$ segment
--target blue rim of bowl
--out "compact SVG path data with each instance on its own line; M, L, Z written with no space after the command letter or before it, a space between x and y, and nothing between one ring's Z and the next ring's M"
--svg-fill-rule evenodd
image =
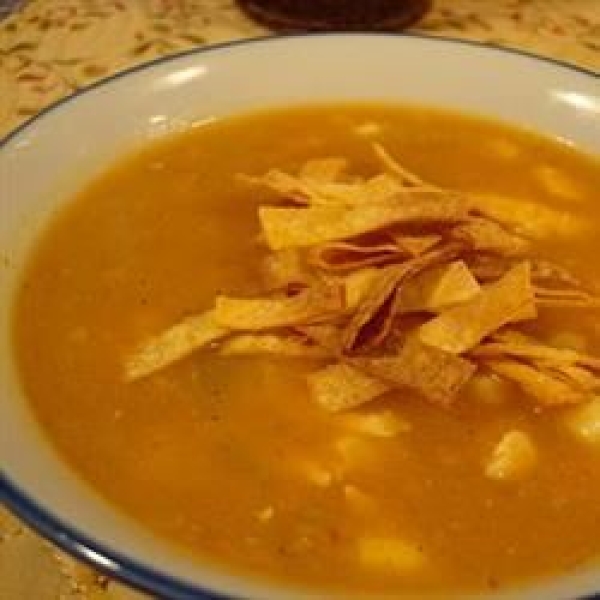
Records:
M168 600L237 600L233 597L190 583L186 583L125 556L90 537L45 509L23 491L0 471L0 501L14 514L58 547L113 579L120 581L141 591ZM508 48L490 43L408 32L322 32L284 35L274 35L236 40L191 49L157 58L123 70L79 89L51 104L0 139L0 150L45 115L74 100L81 95L131 74L191 55L211 53L241 46L276 42L286 39L333 37L360 37L415 38L433 43L459 45L486 49L492 52L518 56L537 62L549 64L564 70L596 78L600 75L592 70L553 58L518 49ZM579 599L582 600L600 600L600 591Z

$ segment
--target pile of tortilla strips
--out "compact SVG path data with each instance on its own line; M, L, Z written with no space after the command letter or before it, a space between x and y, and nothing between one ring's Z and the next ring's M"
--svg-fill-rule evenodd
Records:
M479 368L515 384L541 407L588 401L600 386L600 359L570 349L548 346L522 331L546 307L587 309L600 307L599 299L584 289L583 284L561 266L531 256L532 239L573 229L565 226L565 215L545 207L539 224L530 219L519 229L519 205L506 199L490 203L484 198L437 188L405 169L379 145L372 146L379 170L371 177L349 175L347 161L341 157L308 161L296 175L274 169L259 177L242 176L246 183L263 190L270 202L257 210L262 230L260 240L269 249L263 264L264 294L258 297L218 296L212 309L187 318L141 344L125 361L125 378L129 381L140 379L202 348L228 356L258 354L315 359L318 369L307 376L310 393L321 406L333 412L356 407L399 388L441 407L451 407L461 389Z

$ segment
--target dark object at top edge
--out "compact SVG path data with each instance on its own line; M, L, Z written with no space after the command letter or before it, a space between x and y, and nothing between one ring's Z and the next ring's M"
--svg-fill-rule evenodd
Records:
M255 20L281 32L346 30L353 31L380 31L397 30L416 22L431 8L432 0L373 0L369 1L353 0L316 0L309 2L302 0L237 0L240 7Z

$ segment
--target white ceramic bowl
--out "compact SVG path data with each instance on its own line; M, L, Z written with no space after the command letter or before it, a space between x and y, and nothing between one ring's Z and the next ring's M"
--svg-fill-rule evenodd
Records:
M1 463L0 496L9 507L57 544L111 574L163 597L176 599L227 596L279 600L324 597L313 590L283 589L228 573L214 565L194 562L153 537L102 500L74 477L43 437L29 409L15 374L9 339L11 302L25 255L45 219L83 183L123 153L156 138L203 121L258 108L331 100L374 100L432 105L490 116L545 133L584 150L600 155L600 83L597 76L546 60L468 43L395 35L342 34L275 38L220 46L164 59L116 76L50 108L3 141L0 151L0 388L0 455ZM507 593L501 598L564 599L600 592L600 567Z

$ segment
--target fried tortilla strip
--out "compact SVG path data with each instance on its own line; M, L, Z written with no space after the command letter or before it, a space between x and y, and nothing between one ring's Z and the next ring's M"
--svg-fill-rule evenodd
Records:
M345 290L346 313L351 314L364 300L371 289L373 284L379 275L380 269L373 267L367 267L342 275L334 275L326 276L324 280L335 284L342 285Z
M404 187L393 177L384 173L365 180L350 182L328 182L320 183L305 181L304 184L312 190L311 204L316 206L321 205L334 205L350 207L356 207L367 204L394 204L411 201L433 201L439 199L444 194L440 191L433 191L428 188L420 188Z
M350 364L373 376L377 377L396 387L405 388L413 391L432 403L442 407L449 407L455 399L458 392L469 380L476 370L476 366L471 362L463 358L436 348L424 344L415 338L409 338L398 355L379 358L361 358L353 359Z
M379 270L379 274L348 324L343 334L343 347L347 351L375 346L383 342L389 333L396 310L396 292L401 283L405 282L423 270L452 259L460 249L453 245L449 245L424 255L410 260L398 265L389 266Z
M433 249L436 245L442 241L442 236L436 234L412 235L401 234L392 236L396 244L400 250L410 256L415 257L419 256Z
M407 272L406 264L387 267L380 270L370 289L343 333L343 348L349 351L359 347L375 346L383 341L389 332L393 317L394 300L397 287Z
M311 396L319 405L328 410L334 412L355 408L382 395L392 387L377 378L368 375L345 363L336 363L307 375L307 382Z
M263 186L269 189L285 199L290 200L298 204L305 205L313 203L314 192L308 183L299 178L278 169L271 169L266 173L259 177L244 175L239 175L242 180L253 185Z
M346 242L331 242L310 249L307 256L309 264L326 271L337 272L351 271L369 266L386 264L392 262L397 262L406 255L394 244L388 243L365 246L356 243Z
M556 287L561 286L571 288L581 288L582 282L565 268L549 261L535 259L531 261L531 272L532 280L535 285ZM479 281L491 281L499 279L502 276L513 266L517 264L514 260L497 256L491 256L476 255L470 256L466 259L471 271Z
M487 286L470 300L445 311L419 328L418 333L420 339L425 343L455 354L461 354L474 348L486 337L505 325L515 321L535 318L536 314L534 291L531 282L529 262L522 262L509 270L500 280Z
M587 299L585 298L574 299L576 298L557 298L539 297L536 298L536 305L541 308L554 308L585 309L596 309L600 308L600 299L596 298Z
M465 243L468 248L476 252L491 254L507 257L521 257L528 252L530 245L528 241L522 237L507 231L496 222L480 217L472 217L466 222L458 225L452 232L452 238Z
M336 182L310 183L315 195L313 204L329 204L353 206L358 205L389 202L398 200L399 195L403 193L403 189L396 179L385 173L369 179L355 182Z
M530 396L542 406L556 406L581 403L591 399L591 395L587 391L575 388L561 378L554 376L535 367L511 359L493 359L484 361L484 365L497 375L515 383L526 395Z
M355 310L364 300L371 289L373 284L379 276L379 269L371 267L367 267L345 275L342 279L345 288L346 304L347 311Z
M533 360L539 360L560 363L575 364L579 357L578 353L570 349L561 349L543 345L511 341L496 341L492 337L492 341L479 345L470 352L471 356L485 358L496 358L508 356L515 358Z
M511 268L516 264L514 261L501 257L476 255L468 255L465 259L468 267L471 272L479 282L484 283L492 282L501 278Z
M490 343L481 346L473 351L472 356L502 360L507 359L518 360L570 385L574 388L594 393L600 389L600 380L592 371L598 371L598 359L579 354L571 350L554 348L540 345L527 348L513 343ZM594 366L589 366L588 361Z
M229 329L217 323L215 319L215 314L213 309L203 313L189 317L158 335L149 339L138 348L125 362L125 378L129 381L133 381L149 375L187 356L197 350L225 337L231 333Z
M284 289L291 285L295 285L299 286L303 285L307 286L315 282L314 274L310 272L307 264L302 254L298 249L290 248L271 253L264 258L261 265L261 270L262 278L267 289L271 290Z
M345 158L337 157L329 157L331 158L317 159L307 161L301 169L299 173L299 179L306 182L329 183L339 180L342 175L348 166L348 162Z
M390 201L404 202L412 200L433 201L452 194L426 185L408 187L399 182L397 177L387 173L383 173L366 180L363 185L360 196L357 194L355 204L360 202L379 203Z
M578 288L582 286L582 282L565 268L549 261L541 260L532 260L532 278L535 284L543 284L555 287L559 285L566 286L573 288Z
M440 223L453 224L464 220L467 215L467 207L461 198L445 196L437 200L416 200L412 199L401 202L393 201L388 203L368 204L350 208L337 206L318 206L303 208L259 207L259 217L266 240L270 248L274 250L296 247L310 246L344 239L402 224L427 224Z
M295 330L319 346L325 349L329 355L338 355L341 347L341 334L339 326L331 324L318 324L314 325L309 325L294 327Z
M437 188L425 182L416 175L403 167L393 158L381 144L377 143L373 143L372 146L374 153L382 165L388 172L393 174L404 186L409 186L417 188L426 188L432 190L437 190Z
M220 347L220 353L227 356L236 355L246 355L267 354L279 357L317 358L325 358L331 355L321 346L307 342L306 338L300 336L265 334L242 334L225 340Z
M600 308L600 298L594 296L582 290L546 288L535 286L536 304L541 307L566 308L582 308L595 309Z
M224 296L218 296L216 300L214 319L219 325L234 330L257 331L282 327L307 324L321 321L343 311L345 307L343 287L337 285L318 285L306 289L291 297L281 295L268 297L246 298L236 298Z
M403 190L397 179L385 173L380 174L367 180L343 181L338 180L348 163L342 159L333 158L306 162L299 175L295 176L277 169L273 169L259 177L243 176L244 180L252 184L265 186L285 198L302 205L348 205L348 206L389 201L396 198Z
M404 191L402 187L395 178L386 173L382 173L367 180L363 186L363 190L366 201L373 202L383 202L396 197Z
M481 291L481 288L463 261L455 261L448 264L432 268L419 274L400 287L397 295L396 304L397 312L401 313L425 311L436 312L449 307L469 300Z
M577 365L567 364L547 363L543 361L536 361L532 364L551 375L570 383L573 387L590 393L594 393L600 390L600 379L588 370Z
M591 223L576 215L571 212L560 211L545 205L528 201L522 198L504 196L492 194L473 194L468 196L472 206L483 215L496 220L514 229L529 238L536 239L551 239L556 236L566 238L575 238L579 236L590 234L593 230Z
M492 337L490 341L479 346L472 351L472 356L496 358L508 357L533 361L539 361L551 365L575 365L585 367L600 373L600 358L590 356L569 348L558 348L543 344L519 332L509 330L499 332Z

